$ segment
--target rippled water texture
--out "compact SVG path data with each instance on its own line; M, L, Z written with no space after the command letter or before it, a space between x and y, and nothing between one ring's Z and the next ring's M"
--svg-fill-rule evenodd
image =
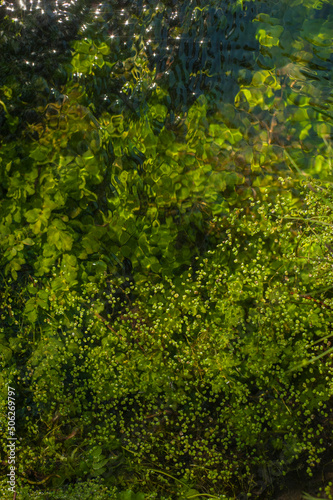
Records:
M118 65L134 65L141 51L148 58L150 69L154 70L154 83L167 90L171 96L170 122L179 125L180 135L182 121L191 105L204 95L207 103L207 114L221 113L220 125L225 129L230 145L243 141L237 162L251 164L252 171L263 167L263 159L259 159L265 145L275 147L267 165L279 161L279 169L298 169L325 176L329 175L331 159L326 157L331 150L332 86L332 38L333 28L332 5L329 1L305 0L283 1L221 1L205 2L197 0L184 2L107 2L98 4L91 2L47 2L40 0L30 2L3 2L1 16L8 14L20 26L15 43L7 47L6 62L2 61L2 79L16 68L22 73L23 60L27 67L22 77L23 97L29 93L30 80L39 75L47 78L57 65L70 59L72 52L71 41L76 38L99 39L107 34L112 42L111 48L119 57ZM106 92L98 113L105 108L117 113L117 102L111 103ZM128 92L123 88L135 108L135 91ZM226 147L222 154L227 158L234 148ZM239 130L243 138L231 137L233 131ZM209 133L215 138L212 127ZM141 99L146 99L141 89Z
M8 348L1 330L2 357L8 364L3 379L20 375L20 467L31 484L44 486L51 476L59 485L78 477L103 475L120 485L156 483L157 467L194 480L206 494L187 489L187 498L207 496L212 487L239 489L259 483L265 487L304 459L314 470L324 450L330 451L331 362L323 340L331 335L332 256L326 257L318 249L331 251L333 241L309 234L331 226L331 199L312 206L307 219L296 217L292 209L304 203L304 191L298 180L312 176L332 183L332 126L333 0L191 0L107 1L79 0L68 2L37 0L3 1L0 12L0 256L2 316L8 324ZM308 378L306 365L314 355L324 363ZM178 478L171 498L182 497ZM282 225L285 212L296 224ZM304 220L313 222L301 235ZM300 376L289 374L298 365ZM315 224L319 218L325 219L318 230Z

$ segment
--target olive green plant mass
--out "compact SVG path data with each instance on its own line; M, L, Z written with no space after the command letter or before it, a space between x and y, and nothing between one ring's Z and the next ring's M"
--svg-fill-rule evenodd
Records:
M37 18L24 11L16 18L0 13L0 142L0 405L1 499L13 498L7 487L8 386L16 388L16 487L18 498L125 500L207 498L216 499L274 498L288 473L312 478L332 457L332 385L333 236L331 43L333 16L327 2L295 0L272 6L267 2L187 2L175 15L171 1L121 6L112 1L97 6L78 1L67 16L59 9L60 23L47 10ZM239 43L250 53L246 63L237 48Z

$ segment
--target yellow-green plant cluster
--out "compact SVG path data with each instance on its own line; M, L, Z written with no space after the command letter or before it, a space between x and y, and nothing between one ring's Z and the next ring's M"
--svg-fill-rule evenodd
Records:
M266 200L252 202L251 211L240 210L227 217L217 217L212 221L221 243L182 275L121 287L124 280L104 274L98 282L85 284L79 292L68 291L66 295L55 297L51 287L44 286L43 290L50 300L42 323L32 325L21 314L22 297L15 292L15 284L8 279L2 291L3 302L2 319L12 330L9 343L3 342L2 355L11 350L20 354L13 358L8 356L1 378L18 381L21 405L18 433L22 436L17 444L21 479L29 479L29 471L38 471L39 476L53 478L54 484L80 477L103 476L109 486L135 487L144 492L155 491L171 499L181 484L185 489L217 494L235 494L240 491L250 492L260 481L268 487L279 477L298 466L303 466L310 475L328 449L331 432L332 398L332 354L329 349L332 324L332 283L330 239L321 229L330 222L331 194L311 185L313 192L305 185L303 193L310 192L301 211L293 209L288 195L281 195L274 206ZM319 362L311 362L318 354L324 354ZM315 219L316 231L310 225Z

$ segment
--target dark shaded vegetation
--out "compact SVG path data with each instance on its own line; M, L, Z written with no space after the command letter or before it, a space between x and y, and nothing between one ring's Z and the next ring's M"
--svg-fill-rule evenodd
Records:
M17 490L22 498L170 499L177 498L274 498L288 473L315 474L332 455L332 139L332 9L328 3L308 0L288 2L161 2L106 2L99 5L81 1L60 8L48 2L38 10L8 10L9 2L0 7L0 211L0 300L1 423L7 428L7 384L16 388ZM2 493L7 499L7 463L2 461ZM6 434L0 440L5 457Z

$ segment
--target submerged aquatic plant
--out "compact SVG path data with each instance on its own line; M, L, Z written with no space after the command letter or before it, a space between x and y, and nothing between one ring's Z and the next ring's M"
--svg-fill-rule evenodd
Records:
M1 312L0 346L2 387L14 383L18 393L18 485L61 488L63 495L81 495L63 485L87 479L86 494L95 488L92 478L103 478L106 486L91 495L115 495L119 498L159 498L234 497L242 493L270 494L286 473L297 468L311 475L331 447L332 391L332 291L331 190L309 176L331 176L331 102L328 76L330 19L317 19L307 0L305 9L297 2L282 2L282 13L256 2L243 2L249 9L239 10L240 1L220 16L220 5L196 6L193 13L184 8L165 37L171 38L172 54L154 70L154 49L141 43L148 35L144 29L165 29L163 1L154 9L132 8L133 22L126 24L126 34L139 25L140 31L127 46L111 31L112 5L78 28L76 39L66 41L66 50L35 79L31 66L16 56L26 32L8 18L0 35L0 44L14 56L16 72L1 72L0 226ZM251 62L232 72L240 41L250 46ZM200 68L181 54L181 47L207 64ZM2 392L0 420L6 426L6 394ZM187 84L193 93L184 110L180 106ZM214 37L202 37L202 29L211 34L218 16L220 22ZM164 63L169 77L159 75ZM0 445L5 451L6 439L2 435ZM224 50L222 66L218 51ZM243 15L250 21L245 30ZM54 31L50 47L57 41Z
M156 491L170 499L179 487L178 481L201 494L234 495L240 490L251 492L260 485L268 491L277 479L297 467L304 467L310 476L329 446L332 389L332 366L329 345L332 317L331 279L328 267L331 258L325 246L314 241L310 227L291 217L293 202L287 194L279 196L274 206L269 200L252 201L251 211L240 210L228 216L215 218L211 223L220 243L178 277L151 278L137 285L133 283L117 294L123 279L103 274L97 282L83 284L80 292L67 290L66 295L55 295L51 286L42 285L46 303L44 318L34 321L28 314L22 319L19 303L22 299L9 283L2 293L13 300L10 310L3 312L5 323L14 325L20 318L23 334L13 330L12 339L2 352L21 352L20 357L7 356L4 375L10 379L20 376L24 438L20 446L21 474L29 479L24 470L38 470L41 477L53 476L54 485L79 477L103 476L108 485L129 488L139 485L142 492ZM328 211L329 199L309 191L302 211L311 214ZM317 353L326 353L319 362L308 365Z

